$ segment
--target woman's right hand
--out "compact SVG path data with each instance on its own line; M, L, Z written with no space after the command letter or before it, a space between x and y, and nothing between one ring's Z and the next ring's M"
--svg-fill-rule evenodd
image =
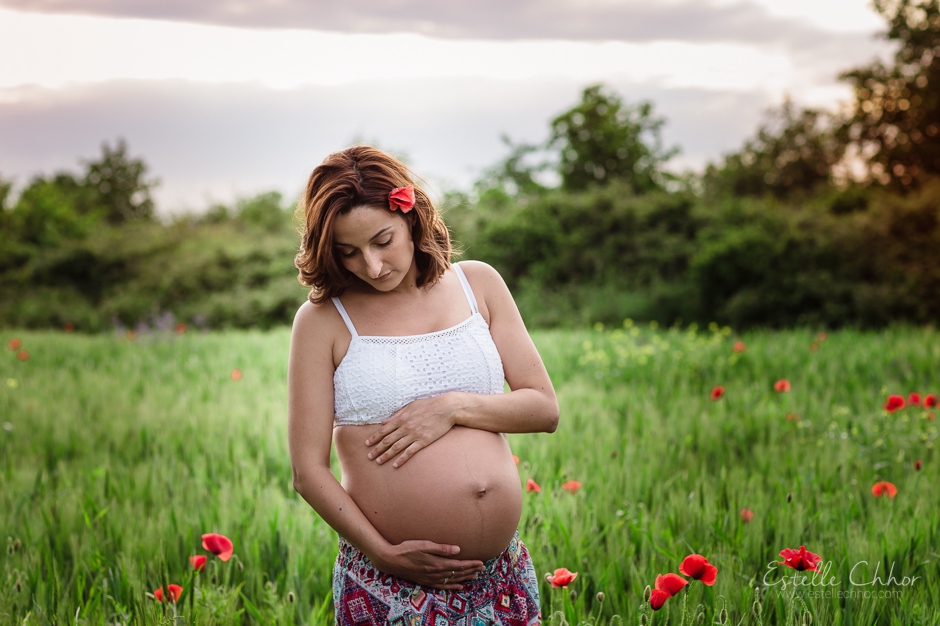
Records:
M485 569L483 562L479 560L459 560L454 558L459 552L458 546L437 543L421 540L408 540L396 545L392 545L388 553L373 562L380 571L426 586L444 590L462 590L462 583L476 578L477 574Z

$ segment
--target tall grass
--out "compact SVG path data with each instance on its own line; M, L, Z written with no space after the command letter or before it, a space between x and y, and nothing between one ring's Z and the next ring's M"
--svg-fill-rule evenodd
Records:
M567 590L541 583L543 613L549 622L691 623L700 612L707 623L804 623L806 611L818 625L940 623L940 521L936 422L924 408L909 407L890 415L881 408L888 393L940 392L940 336L932 329L893 328L879 333L840 331L822 341L808 330L736 335L727 330L627 328L532 332L557 389L563 415L557 433L511 436L522 482L531 477L543 487L541 493L526 493L520 529L540 576L561 566L580 573ZM115 624L200 623L329 624L332 619L330 581L337 536L292 489L286 438L286 375L289 329L266 332L155 333L127 336L5 331L4 343L16 335L30 355L24 362L10 349L0 354L0 537L7 543L0 559L0 624ZM713 588L695 582L655 613L642 611L644 589L692 553L704 554L720 570ZM794 586L791 569L771 565L781 549L804 545L829 563L829 586ZM233 538L236 557L225 563L211 556L204 572L194 576L187 557L202 552L200 536L210 531ZM185 587L179 606L156 602L149 594L170 582ZM869 490L880 479L897 484L897 498L875 498ZM792 392L776 394L771 387L780 378L790 379ZM575 495L560 488L567 479L584 483ZM889 582L890 567L896 580L919 577L908 586ZM873 580L876 566L886 584L854 585ZM726 389L717 402L708 396L716 384ZM753 510L753 522L742 522L742 508ZM738 338L747 346L742 353L731 350Z

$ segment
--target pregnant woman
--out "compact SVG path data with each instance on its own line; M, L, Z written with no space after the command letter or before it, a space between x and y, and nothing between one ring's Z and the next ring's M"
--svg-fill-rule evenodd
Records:
M492 267L479 261L450 264L451 245L447 229L427 195L414 185L403 163L372 147L356 146L331 155L312 172L298 210L303 213L303 236L295 263L311 295L294 316L289 367L289 439L295 489L341 537L333 574L333 594L337 624L538 624L540 620L537 580L528 552L516 533L522 502L520 481L505 433L554 432L560 413L552 384L504 281ZM331 472L330 455L333 442L342 468L341 484Z

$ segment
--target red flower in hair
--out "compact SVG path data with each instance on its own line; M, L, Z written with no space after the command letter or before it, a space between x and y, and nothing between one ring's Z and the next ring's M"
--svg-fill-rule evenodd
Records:
M407 213L415 206L415 197L413 184L407 186L396 188L392 190L389 195L389 200L390 210L394 211L397 207L403 213Z
M713 401L717 401L719 399L723 396L725 391L723 386L715 386L711 392L710 397Z
M798 571L817 571L817 565L822 561L821 556L808 551L801 545L799 550L793 549L782 549L779 554L786 560L777 564L784 564Z
M182 595L183 589L181 586L174 584L168 584L168 596L170 601L176 603ZM162 587L152 592L158 602L164 602L164 592Z
M786 379L780 379L774 383L773 389L777 392L790 392L791 388L790 382Z
M895 485L887 481L879 481L873 485L871 492L873 496L878 497L885 495L890 498L895 498L898 491Z
M223 561L229 560L233 553L233 544L231 540L223 535L212 533L202 535L202 542L203 548L217 556Z
M925 408L930 408L938 406L940 402L937 395L933 393L929 393L924 397L923 404Z
M889 395L883 409L891 413L904 408L905 404L905 400L901 395L895 394Z
M717 575L717 568L707 562L707 558L698 554L693 554L686 557L680 565L679 570L680 573L700 581L705 585L710 586L714 585Z
M650 605L653 610L659 610L664 604L666 600L674 596L684 587L689 583L686 580L674 573L669 573L665 575L658 575L655 582L655 589L652 590L650 598Z
M194 556L190 556L189 560L194 570L198 572L203 570L205 566L207 559L206 555L196 555Z
M526 492L535 492L537 493L541 491L540 487L533 479L529 478L526 483Z

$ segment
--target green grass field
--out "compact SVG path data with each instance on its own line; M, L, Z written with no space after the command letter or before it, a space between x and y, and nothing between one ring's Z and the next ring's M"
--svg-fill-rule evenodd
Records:
M889 393L940 392L940 337L936 330L897 328L878 333L833 332L823 342L811 331L735 333L727 329L657 329L629 326L615 330L532 332L560 396L561 420L557 433L511 436L522 483L532 477L542 492L526 494L520 529L540 576L562 566L579 573L567 590L541 583L542 607L547 623L648 623L808 624L845 624L940 624L940 496L936 422L928 409L909 406L890 415L882 408ZM4 331L3 343L18 337L30 358L4 348L0 356L0 539L0 624L331 624L330 574L336 551L336 535L292 489L286 438L286 375L289 329L268 332L153 334L128 337ZM694 582L654 613L642 609L644 589L692 553L702 554L719 569L715 586ZM773 565L782 549L802 546L822 556L827 575L794 581L795 570ZM224 534L234 541L235 556L225 563L211 555L204 571L195 576L188 558L203 553L200 537L209 531ZM178 605L155 602L152 591L171 582L185 587ZM871 487L883 479L897 486L896 498L873 497ZM793 384L790 393L776 393L772 384L783 377ZM560 488L569 479L584 484L574 495ZM726 389L719 401L709 397L716 384ZM751 523L741 521L743 507L754 512ZM747 346L742 353L731 348L738 338Z

